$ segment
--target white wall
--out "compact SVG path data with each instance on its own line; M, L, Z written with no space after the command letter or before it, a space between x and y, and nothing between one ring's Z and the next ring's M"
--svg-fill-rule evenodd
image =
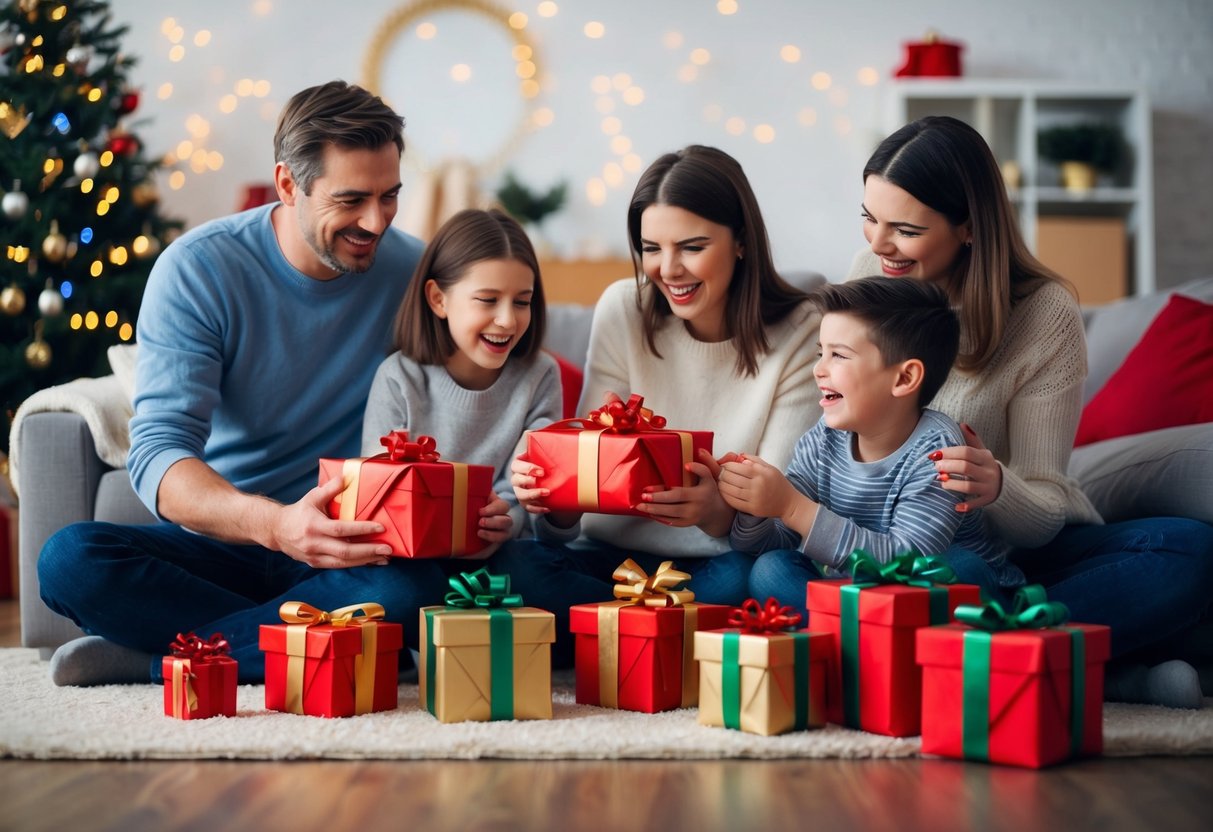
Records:
M626 73L644 100L631 106L614 90L609 94L621 131L644 166L661 153L693 142L717 145L739 158L751 178L767 219L778 264L784 269L815 269L839 279L862 242L858 216L861 165L885 131L883 93L902 57L902 41L919 40L929 28L965 43L965 74L972 77L1043 78L1145 87L1154 109L1156 230L1160 287L1213 272L1213 161L1213 4L1206 0L1023 0L1011 4L962 0L873 0L848 4L818 0L737 0L735 14L721 15L716 0L558 0L555 16L541 17L537 0L524 0L508 8L525 12L544 86L533 106L549 109L553 121L509 144L504 164L536 188L569 179L571 200L545 233L564 255L624 251L626 203L639 171L625 172L597 206L588 197L587 183L621 160L604 131L594 78ZM132 125L152 153L171 152L184 138L223 155L220 170L187 174L181 189L162 188L166 207L192 224L232 211L243 183L268 180L272 169L271 139L277 110L298 89L334 78L359 81L372 39L390 13L408 4L394 0L337 3L318 0L113 1L114 18L131 26L123 47L140 62L132 74L143 98ZM416 152L404 186L420 187L416 165L439 160L452 148L484 157L503 145L523 109L517 99L508 39L474 15L435 16L439 37L421 42L410 25L386 56L384 92L409 121L408 138ZM269 82L268 95L237 96L234 112L219 107L241 79ZM695 47L711 53L692 82L678 78ZM472 80L455 86L448 68L458 60L472 66ZM172 29L165 19L175 20L184 57L171 61ZM582 28L591 19L605 25L602 38L588 39ZM774 129L774 141L761 144L752 132L761 123ZM797 64L782 60L778 51L788 43L801 50ZM831 86L819 91L810 81L815 72L829 73ZM729 117L744 119L745 132L734 136L725 127ZM191 116L206 120L206 136L191 134ZM877 71L874 85L859 81L865 67ZM680 46L667 45L670 32L681 34ZM481 183L495 188L500 168ZM201 31L210 32L209 43L195 45Z

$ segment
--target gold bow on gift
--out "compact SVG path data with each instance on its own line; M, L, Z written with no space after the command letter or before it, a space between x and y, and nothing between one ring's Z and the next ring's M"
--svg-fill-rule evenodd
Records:
M691 581L690 574L673 569L673 561L666 561L661 563L653 576L647 575L643 569L629 557L615 570L612 577L617 583L614 588L615 597L633 604L655 607L680 606L694 600L694 592L688 589L676 589L678 585Z
M286 649L288 659L285 700L286 711L293 713L303 714L303 684L308 627L324 624L340 627L374 622L385 618L385 610L382 605L370 602L351 605L327 612L303 602L286 602L279 607L280 618L287 624ZM377 651L377 627L361 627L362 651L355 660L356 714L369 713L372 709Z
M694 702L698 691L697 666L693 657L693 635L698 623L697 607L691 604L695 596L692 590L675 588L691 580L690 574L673 569L673 561L662 562L651 577L634 561L629 557L612 573L615 581L614 594L619 601L602 603L598 608L599 701L603 707L618 708L619 666L619 612L624 606L665 607L684 607L684 649L682 674L683 706L687 707Z

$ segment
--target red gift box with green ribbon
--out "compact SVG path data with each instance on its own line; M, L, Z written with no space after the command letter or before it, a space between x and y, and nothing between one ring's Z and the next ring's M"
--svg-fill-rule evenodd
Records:
M486 544L479 536L479 511L493 499L494 469L490 466L440 461L434 438L422 435L412 442L407 431L393 431L380 439L387 452L367 458L337 459L322 458L319 462L319 484L341 476L344 490L327 505L327 514L334 519L376 521L384 527L384 533L352 537L352 541L390 544L393 556L415 558L461 557L479 552Z
M537 480L537 487L549 489L550 493L542 502L550 510L623 515L648 516L634 508L641 503L644 490L649 487L669 488L692 485L695 479L686 469L686 464L695 460L699 449L712 450L713 432L666 429L664 418L643 407L643 397L633 394L626 403L615 401L591 412L588 417L562 420L540 429L527 432L527 459L544 473Z
M553 613L523 605L522 596L511 592L509 575L493 575L483 568L471 573L461 573L448 578L452 589L445 597L445 606L422 607L419 613L421 655L419 682L421 705L442 722L479 721L552 718L550 647L555 638L555 621Z
M673 561L663 562L651 577L629 558L614 571L616 601L570 606L570 630L575 636L576 699L578 703L650 713L696 705L699 691L698 668L694 660L694 635L697 630L725 627L731 611L729 606L693 603L694 592L677 588L691 579L689 574L673 569Z
M162 666L164 697L164 713L175 718L189 720L235 715L238 663L230 657L230 645L218 632L205 641L191 631L187 634L179 634L170 647L170 655L163 658Z
M400 624L382 620L385 614L383 607L375 603L360 603L328 612L302 602L286 602L279 609L282 624L260 625L259 648L265 652L265 704L267 709L323 717L343 717L397 708L399 652L403 644L403 630Z
M996 602L957 608L956 619L964 623L921 629L917 636L917 660L923 671L922 752L949 757L1038 768L1079 756L1096 755L1102 752L1103 671L1110 652L1110 628L1102 625L1065 624L1069 612L1063 604L1048 601L1042 588L1035 585L1021 589L1009 614Z
M695 633L695 658L700 664L699 723L769 736L795 730L821 727L825 722L825 693L827 668L834 654L832 634L793 630L801 615L769 598L765 606L749 598L741 607L730 612L729 628Z
M949 622L958 604L980 604L980 589L974 585L956 584L953 570L941 559L908 553L882 565L861 549L849 556L844 568L852 574L852 579L809 580L806 593L810 630L835 634L835 660L828 675L828 717L831 722L887 736L913 736L919 734L921 718L921 672L915 661L915 632L920 628Z

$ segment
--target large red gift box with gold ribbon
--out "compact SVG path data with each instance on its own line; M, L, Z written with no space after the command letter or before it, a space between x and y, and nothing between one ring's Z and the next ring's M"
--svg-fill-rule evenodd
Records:
M527 433L527 459L544 472L537 480L537 487L549 489L550 495L542 502L551 510L646 516L633 508L641 502L645 487L669 488L692 485L695 479L684 467L695 459L699 449L712 450L713 432L665 429L665 420L642 407L643 397L633 394L627 403L614 402L582 419L566 419Z
M265 654L265 704L267 709L324 717L341 717L397 708L399 652L403 644L403 631L400 624L380 620L384 613L381 605L369 603L348 606L329 613L300 602L288 602L280 608L283 624L261 625L259 644Z
M360 542L380 542L390 544L394 556L417 558L457 557L477 553L487 544L478 536L480 510L494 498L492 489L495 470L490 466L439 461L433 437L421 436L410 442L407 431L394 431L380 440L389 451L374 457L346 459L320 459L319 484L341 476L345 489L327 507L327 514L334 519L376 521L384 526L384 533L353 538Z
M234 716L236 712L236 700L238 663L228 655L230 649L226 640L217 632L206 642L193 633L179 635L170 646L171 654L162 659L164 710L165 715L185 720L205 719L217 716Z
M699 692L698 667L694 660L694 632L725 627L732 607L694 603L692 591L672 588L691 579L688 574L672 569L672 562L663 562L651 578L630 558L615 571L615 580L623 582L615 587L616 601L570 606L570 630L575 636L576 702L649 713L697 705Z
M899 581L929 583L929 578L912 578L915 561L945 570L949 579L955 580L947 566L938 567L938 560L906 555L889 564L875 565L865 553L857 553L867 559L867 566L854 570L855 579L810 580L806 589L810 630L835 634L835 654L828 678L828 721L879 734L898 737L919 735L921 720L921 671L915 663L915 635L918 628L950 622L958 604L979 604L981 592L976 585L952 584L913 586ZM853 554L848 566L859 562Z
M1110 649L1110 628L1102 625L1065 624L1065 605L1030 601L1020 606L1017 598L1017 613L1007 619L1045 616L1043 621L1010 624L1014 629L992 631L959 624L925 628L917 633L917 661L923 672L922 752L941 756L1038 768L1076 757L1102 753L1103 676ZM970 608L960 607L956 616L964 621ZM1060 607L1061 613L1050 616L1048 608ZM1021 593L1039 590L1036 586L1024 588ZM973 611L995 607L995 602Z

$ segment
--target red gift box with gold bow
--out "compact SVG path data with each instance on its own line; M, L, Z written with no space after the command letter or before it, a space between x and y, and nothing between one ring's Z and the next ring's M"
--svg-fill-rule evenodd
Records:
M570 607L570 630L575 636L576 702L649 713L697 705L699 689L698 667L694 660L694 632L724 627L732 610L729 606L693 603L694 592L675 588L691 579L687 573L672 569L672 561L663 562L651 577L629 558L614 571L616 601L577 605Z
M230 657L230 646L220 633L215 633L207 641L192 633L180 634L170 646L170 655L164 657L162 663L165 714L175 718L188 720L235 715L238 663Z
M267 709L314 716L339 717L395 709L397 705L399 651L404 643L401 624L383 621L385 613L381 605L373 603L356 604L327 612L301 602L286 602L279 608L283 624L260 625L259 647L265 654L265 704Z
M352 538L360 542L388 543L394 556L414 558L458 557L478 553L486 544L478 535L480 510L493 499L494 469L490 466L440 461L434 438L422 435L412 442L407 431L393 431L380 439L387 452L370 458L320 459L319 480L321 484L341 476L345 488L327 507L327 514L334 519L376 521L383 525L384 533Z
M537 487L550 489L543 504L551 510L626 515L647 516L633 507L641 503L645 487L655 486L669 488L692 485L695 479L686 469L686 464L695 460L699 449L712 450L713 432L666 429L664 418L643 407L643 397L633 394L626 403L615 401L591 412L588 417L558 421L541 429L527 432L527 459L544 473L537 480Z

